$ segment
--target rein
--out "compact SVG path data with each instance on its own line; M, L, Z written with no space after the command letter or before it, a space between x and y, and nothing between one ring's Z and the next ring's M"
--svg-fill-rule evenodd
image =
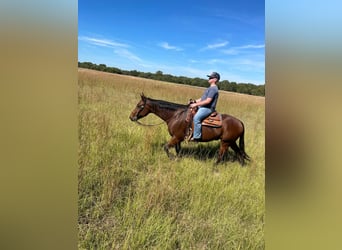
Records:
M162 123L154 124L144 124L140 122L137 120L138 121L134 121L140 125L145 126L156 126L160 125L164 123L164 121L160 122Z

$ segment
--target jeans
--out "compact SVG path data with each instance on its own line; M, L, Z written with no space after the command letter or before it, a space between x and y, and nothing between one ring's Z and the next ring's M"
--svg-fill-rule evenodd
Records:
M194 127L193 138L197 139L201 139L201 124L202 120L208 116L212 113L212 110L208 108L204 107L200 107L195 115L193 119L194 123Z

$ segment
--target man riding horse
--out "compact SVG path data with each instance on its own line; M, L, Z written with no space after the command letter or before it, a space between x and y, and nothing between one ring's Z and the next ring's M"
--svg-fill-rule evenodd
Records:
M193 118L194 125L194 129L193 136L190 140L191 141L201 141L202 133L202 127L201 123L203 119L207 117L212 113L215 111L217 102L218 101L219 93L217 84L220 79L220 75L216 72L212 72L212 74L210 75L206 75L209 77L208 82L210 85L204 92L201 98L196 100L192 103L190 104L190 108L194 108L198 107L198 109L196 113Z
M218 89L216 85L220 78L218 73L214 72L209 76L210 87L204 92L203 96L194 103L189 105L178 104L162 100L158 100L146 97L144 94L141 94L141 99L131 113L129 117L132 121L139 122L137 121L151 113L156 115L166 122L171 139L164 145L164 149L169 158L174 158L169 150L174 146L178 156L181 149L181 142L185 140L188 135L190 122L188 110L189 106L193 109L199 106L199 109L194 117L195 124L194 139L202 142L206 142L214 140L221 140L220 147L216 163L221 162L224 155L230 146L234 150L241 165L245 165L245 160L251 160L245 151L244 137L245 129L242 121L228 114L219 114L218 118L208 117L210 121L205 126L201 127L201 121L212 113L215 109L218 97ZM236 144L239 138L239 145ZM205 119L204 122L209 120Z

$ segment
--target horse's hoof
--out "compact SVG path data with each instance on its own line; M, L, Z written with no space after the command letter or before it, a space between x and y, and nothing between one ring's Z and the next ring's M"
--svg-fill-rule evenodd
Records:
M168 157L170 160L175 160L176 157L173 155L169 154Z
M219 176L220 174L219 170L216 168L212 170L212 174L215 176Z

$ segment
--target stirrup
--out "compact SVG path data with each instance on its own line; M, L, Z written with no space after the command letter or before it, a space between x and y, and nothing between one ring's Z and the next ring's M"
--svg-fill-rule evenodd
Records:
M191 127L190 127L186 136L185 137L185 141L188 142L190 141L193 135L193 131Z

